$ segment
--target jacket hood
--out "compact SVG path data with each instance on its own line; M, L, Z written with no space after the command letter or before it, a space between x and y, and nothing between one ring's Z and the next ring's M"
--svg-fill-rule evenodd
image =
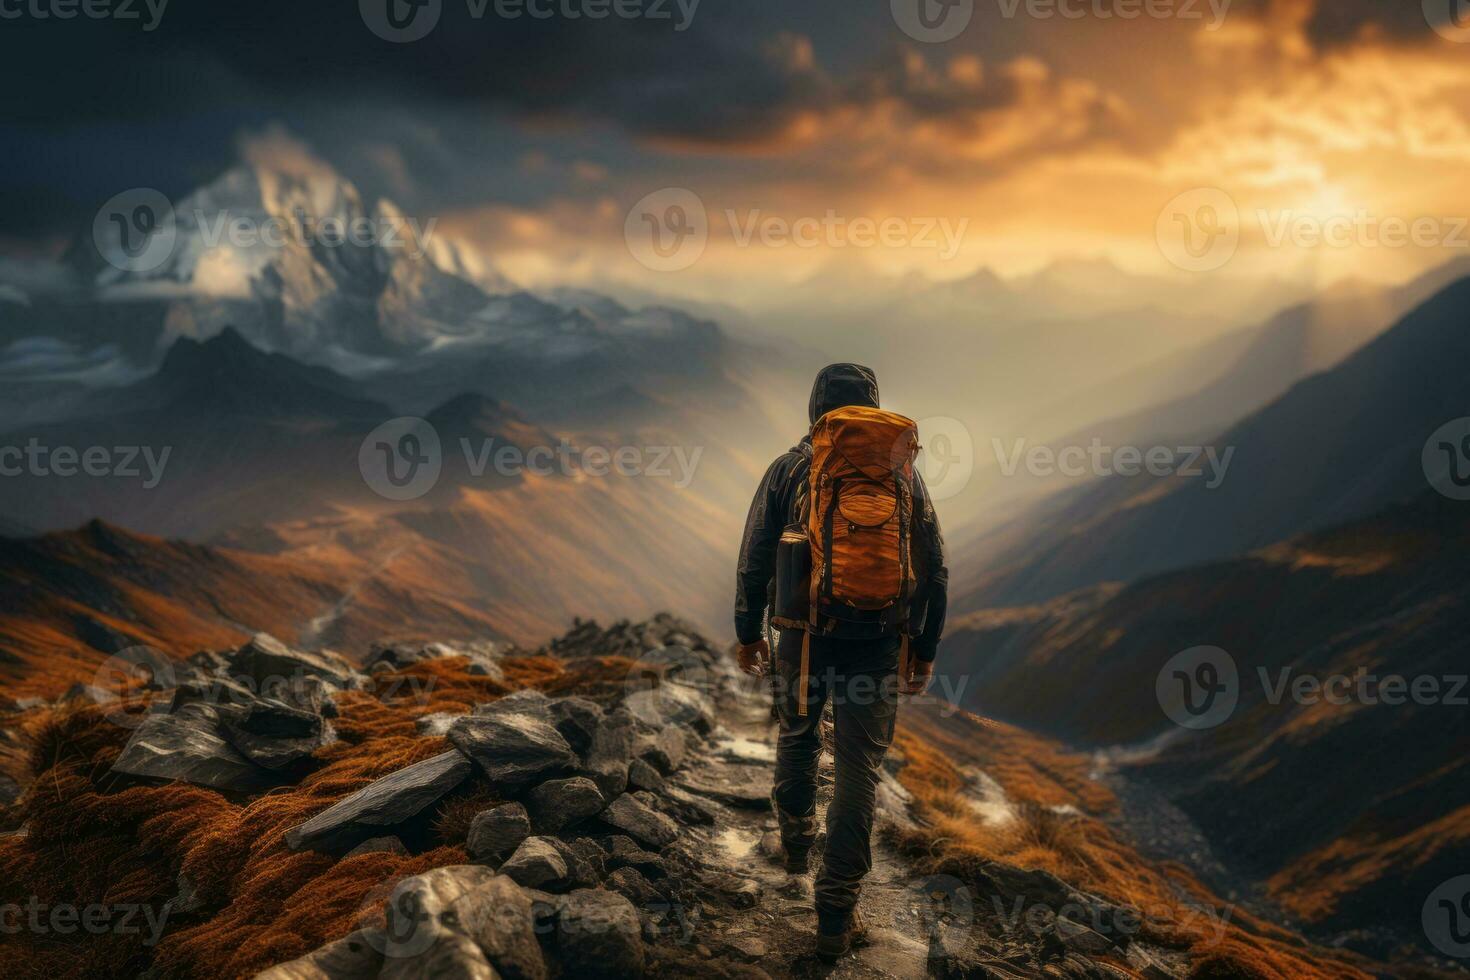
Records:
M827 366L818 373L813 386L809 403L809 422L813 424L823 415L838 408L856 405L879 408L879 392L875 373L868 367L849 363L839 363Z

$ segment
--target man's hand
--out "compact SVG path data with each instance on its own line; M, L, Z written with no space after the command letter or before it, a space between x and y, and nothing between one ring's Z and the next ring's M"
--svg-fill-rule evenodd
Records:
M768 672L770 663L770 651L768 642L764 637L752 643L740 646L737 655L738 666L745 673L752 676L763 676Z
M921 695L927 690L933 680L933 663L923 661L911 657L908 662L905 676L901 678L900 694L908 695Z

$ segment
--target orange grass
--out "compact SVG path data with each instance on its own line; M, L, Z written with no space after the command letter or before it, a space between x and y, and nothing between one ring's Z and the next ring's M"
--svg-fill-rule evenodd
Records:
M1048 871L1075 886L1142 914L1141 936L1162 946L1190 952L1196 979L1227 977L1305 980L1369 980L1360 957L1312 946L1298 936L1217 898L1179 864L1149 862L1093 815L1117 805L1110 792L1088 779L1089 761L1048 740L964 713L944 718L932 705L905 713L896 743L904 763L898 778L917 800L925 825L914 831L890 831L893 841L928 873L949 874L984 891L988 861ZM963 765L980 767L1002 785L1015 811L1013 821L992 823L981 820L965 795L968 782Z
M406 670L375 675L373 690L339 696L338 742L317 752L318 769L299 783L246 801L233 801L212 790L183 784L121 787L107 772L131 732L108 721L98 707L80 704L29 712L23 724L28 750L29 785L18 806L30 836L0 840L0 903L92 904L143 903L158 915L186 878L203 906L195 914L170 916L163 940L150 949L145 935L0 933L0 959L5 977L61 978L133 975L151 966L158 978L247 977L275 963L298 957L375 919L393 882L431 868L468 860L459 845L477 808L494 797L477 778L441 804L433 820L439 846L420 855L367 854L347 860L313 852L293 853L283 844L286 831L383 775L446 750L445 740L416 736L414 720L432 711L461 710L529 684L582 694L581 682L550 657L525 657L503 661L505 682L467 673L468 661L456 658L420 663ZM588 681L593 692L609 678L595 675Z

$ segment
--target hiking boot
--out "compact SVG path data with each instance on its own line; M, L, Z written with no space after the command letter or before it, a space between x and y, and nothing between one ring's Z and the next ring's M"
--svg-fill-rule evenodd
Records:
M819 929L816 945L816 955L826 961L834 961L847 953L854 944L858 944L867 937L867 926L859 910L854 907L840 930L829 932L819 924Z
M809 849L797 851L790 848L785 849L784 866L787 873L793 875L805 875L809 870Z

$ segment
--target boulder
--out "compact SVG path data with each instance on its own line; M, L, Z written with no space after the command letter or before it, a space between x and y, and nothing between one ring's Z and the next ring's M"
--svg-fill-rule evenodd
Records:
M642 790L658 792L664 788L664 780L660 772L642 758L633 760L629 767L628 774L628 788L634 790Z
M654 727L686 726L703 735L709 734L714 728L715 710L712 700L698 688L680 682L666 682L629 694L625 701L626 708L641 721Z
M642 849L635 841L625 835L615 835L610 838L610 849L604 865L609 869L628 867L636 868L647 878L662 877L665 873L663 858L659 854Z
M566 976L597 978L634 978L643 976L647 967L638 914L627 898L614 892L601 889L578 889L558 900L556 945Z
M187 705L175 712L144 715L112 767L112 773L168 780L179 780L229 792L256 793L274 785L276 780L272 773L250 761L219 735L219 713L211 705L197 703Z
M318 714L277 701L258 698L247 706L221 711L221 732L229 743L253 762L267 769L280 770L309 757L316 751L336 739L335 733L331 726Z
M638 733L636 720L626 711L617 708L603 717L594 734L585 757L585 770L597 784L606 798L613 798L627 789L628 769L633 759Z
M546 968L536 936L530 898L511 880L479 865L458 865L434 869L400 883L386 902L387 928L382 977L503 977L509 980L546 980Z
M662 897L652 885L635 867L622 867L611 873L607 880L607 886L625 897L636 906L647 908L661 901Z
M625 794L612 801L600 816L601 820L621 831L644 846L659 849L673 842L678 837L678 828L672 819L654 810L631 795Z
M575 888L595 887L600 881L600 876L596 866L584 856L577 847L556 837L546 837L545 839L561 856L566 866L567 871L562 883L562 888L549 890L564 890Z
M481 812L472 820L468 835L466 848L471 857L478 861L497 861L512 852L531 835L531 824L525 806L518 802L493 806Z
M563 697L550 703L549 710L553 724L568 742L574 751L580 754L586 753L604 714L601 707L588 699L579 697Z
M460 719L451 726L447 736L453 745L476 762L492 781L501 785L520 785L576 765L577 759L565 739L549 721L543 708L539 711L521 705L481 714L478 707L475 714Z
M670 774L683 765L688 753L688 743L683 729L672 726L660 729L656 734L641 737L638 749L638 757L654 766L664 775Z
M383 967L383 955L386 939L380 930L366 928L330 943L302 957L273 967L258 974L254 980L373 980Z
M391 943L376 980L421 980L425 978L443 978L455 980L499 980L499 976L483 952L469 937L450 929L440 929L424 949L411 955L394 955Z
M266 633L258 633L229 657L228 672L230 676L247 681L257 693L268 695L303 678L315 678L340 690L357 686L359 676L345 659L326 650L314 653L292 649Z
M391 835L387 835L369 839L353 848L344 855L344 859L352 858L361 855L377 853L387 853L396 855L405 856L409 853L406 847L398 837Z
M728 805L745 808L764 810L769 808L773 777L772 767L710 760L709 762L681 773L676 779L677 783L686 789Z
M344 851L374 835L374 831L398 825L415 816L461 784L473 772L471 762L457 751L451 750L378 779L287 833L286 842L292 850L313 849L327 851Z
M603 809L605 801L595 782L587 777L576 776L572 778L549 780L534 788L526 797L527 808L536 828L544 833L554 833L595 815Z
M500 867L499 872L522 886L553 891L567 880L568 867L560 852L546 837L528 837Z

